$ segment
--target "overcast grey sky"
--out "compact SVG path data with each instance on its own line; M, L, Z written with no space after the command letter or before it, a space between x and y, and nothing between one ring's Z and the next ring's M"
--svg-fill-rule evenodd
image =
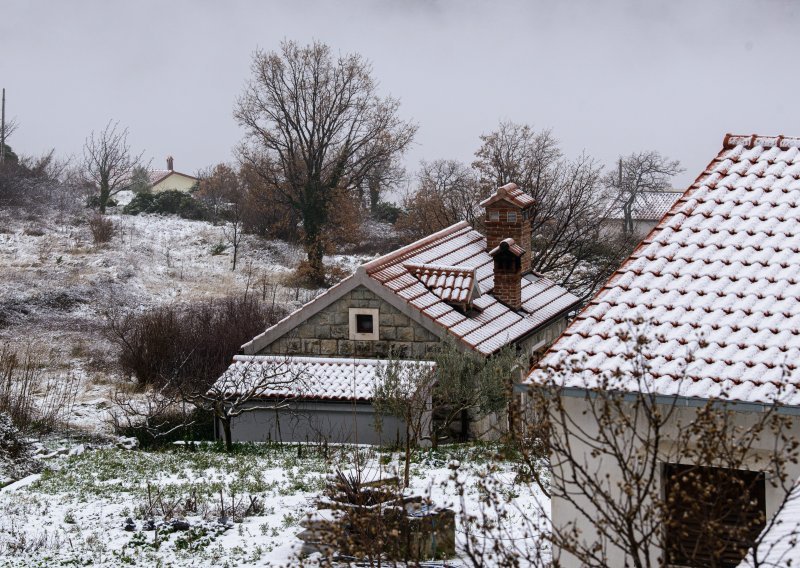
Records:
M21 126L11 141L15 150L34 155L54 146L60 154L78 154L87 134L112 118L130 128L130 142L161 168L167 153L174 154L176 169L188 172L232 158L232 149L243 135L232 117L232 107L248 76L251 54L256 48L275 49L284 38L307 42L316 38L343 52L357 51L371 60L383 92L402 99L401 113L419 122L420 130L406 163L413 171L420 159L451 158L470 161L481 133L490 131L502 119L527 122L538 128L551 128L568 156L586 151L608 165L620 154L653 148L681 161L687 170L675 185L689 184L719 148L725 132L800 135L800 77L793 54L800 39L800 3L793 0L633 1L556 1L502 2L454 1L191 1L0 1L0 85L7 89L7 115L17 118Z

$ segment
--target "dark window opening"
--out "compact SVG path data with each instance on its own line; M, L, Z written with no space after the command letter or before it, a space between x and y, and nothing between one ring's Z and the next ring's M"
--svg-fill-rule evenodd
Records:
M675 464L664 464L664 484L666 504L665 535L665 547L669 564L693 567L710 567L730 568L737 567L766 524L765 485L765 473L740 470Z
M373 333L373 316L368 314L356 314L356 332L359 333L369 334Z

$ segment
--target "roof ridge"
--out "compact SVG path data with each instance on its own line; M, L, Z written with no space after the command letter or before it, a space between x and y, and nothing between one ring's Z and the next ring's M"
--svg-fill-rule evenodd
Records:
M723 149L731 149L741 145L748 149L760 146L764 148L778 147L782 149L786 149L794 147L800 148L800 137L790 137L782 135L772 136L768 136L755 134L745 135L728 133L724 136L723 143Z
M361 267L369 273L375 271L390 262L398 260L412 251L416 251L429 245L444 237L450 236L459 231L470 226L467 221L462 221L409 244L394 251L363 264Z
M406 262L402 265L406 268L425 268L433 270L455 271L457 270L475 272L476 267L465 266L461 265L448 265L433 263L426 263Z
M233 362L255 363L261 361L273 361L281 362L288 361L299 363L366 365L375 366L382 363L396 362L401 364L410 363L434 364L432 361L404 360L375 359L340 357L324 357L281 355L240 355L238 354L233 357Z

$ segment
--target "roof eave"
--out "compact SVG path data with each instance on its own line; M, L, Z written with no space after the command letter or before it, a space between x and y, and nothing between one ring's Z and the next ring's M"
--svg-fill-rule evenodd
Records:
M655 404L691 408L705 407L710 401L714 408L744 412L758 412L762 413L774 410L780 414L800 416L800 406L783 405L774 403L758 402L690 397L679 395L654 395ZM599 395L597 390L584 387L558 387L558 395L574 398L595 398ZM526 393L540 385L533 383L514 383L514 391L518 393ZM628 402L634 402L642 396L652 396L636 392L627 392L623 394L623 399Z

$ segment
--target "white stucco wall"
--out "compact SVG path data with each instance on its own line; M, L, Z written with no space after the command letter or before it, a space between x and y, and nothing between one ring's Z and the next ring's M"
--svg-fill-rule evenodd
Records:
M551 512L554 527L562 527L571 522L575 522L588 542L596 540L596 534L592 520L578 510L576 506L562 499L553 498ZM667 443L664 444L663 463L679 463L686 462L676 455L677 450L674 442L680 426L689 422L696 412L696 408L679 408L666 431ZM592 458L587 446L575 443L574 456L584 456L586 463L590 464L598 479L609 476L609 487L621 479L619 468L611 459L602 457ZM575 421L576 426L587 432L597 432L597 425L584 398L566 396L562 399L570 417ZM756 447L746 468L757 471L766 471L765 461L774 440L771 435L766 435ZM772 486L767 475L766 496L767 519L771 517L777 510L786 495L783 490ZM563 551L554 550L554 556L564 568L577 568L582 565L576 558ZM749 412L735 412L736 424L744 427L757 421L760 415ZM624 554L618 549L610 548L608 566L627 566ZM800 474L800 464L788 464L789 479L797 479ZM792 417L792 434L796 437L800 437L800 417ZM592 504L586 499L583 504L590 517L594 517ZM663 552L656 548L651 555L654 565L658 565L656 560ZM561 473L553 477L568 476L568 471L562 468ZM657 486L663 487L660 478Z

